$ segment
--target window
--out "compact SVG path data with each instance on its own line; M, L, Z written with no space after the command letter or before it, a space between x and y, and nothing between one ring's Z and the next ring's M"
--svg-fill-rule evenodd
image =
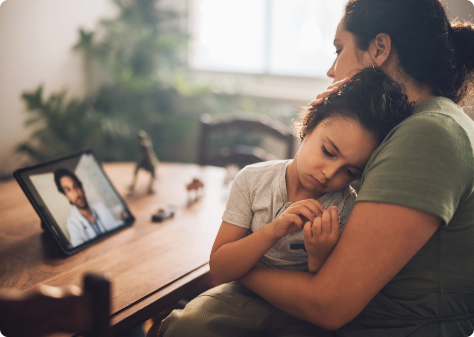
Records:
M335 58L333 42L335 32L347 0L191 0L192 9L190 63L193 68L216 71L315 77L326 77L326 73Z

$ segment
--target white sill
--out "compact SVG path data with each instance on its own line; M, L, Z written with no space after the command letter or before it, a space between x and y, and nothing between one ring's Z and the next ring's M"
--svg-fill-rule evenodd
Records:
M223 92L231 94L239 94L253 97L308 102L312 100L321 92L325 90L333 81L329 78L300 77L269 75L270 74L251 74L209 71L192 69L191 75L196 84L208 85L216 92Z

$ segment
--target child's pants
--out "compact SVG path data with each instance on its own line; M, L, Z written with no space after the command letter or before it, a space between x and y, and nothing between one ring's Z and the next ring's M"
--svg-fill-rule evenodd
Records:
M278 309L237 282L233 282L226 284L220 285L205 292L189 302L183 310L175 310L162 322L159 337L212 337L263 336L296 337L312 336L321 337L332 337L333 333L291 316Z

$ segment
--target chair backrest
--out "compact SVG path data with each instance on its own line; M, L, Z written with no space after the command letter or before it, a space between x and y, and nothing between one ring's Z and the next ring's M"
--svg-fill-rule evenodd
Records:
M235 164L242 168L243 166L258 162L276 159L289 159L293 157L294 142L295 138L292 133L292 129L281 122L262 117L258 120L238 119L234 119L216 122L212 122L210 115L202 115L200 125L200 136L198 146L198 164L203 165L208 165L225 166L231 164ZM209 148L211 135L217 133L225 133L233 130L243 134L248 134L252 133L261 136L270 136L279 140L285 145L285 151L284 155L279 157L266 151L260 147L254 146L237 144L230 147L223 146L217 153L210 153Z
M86 337L105 337L109 336L110 316L110 281L101 275L93 274L86 274L83 280L83 290L75 286L64 288L58 288L41 285L34 289L23 291L16 291L12 289L0 289L0 333L7 337L34 337L41 336L55 332L64 332L79 333Z

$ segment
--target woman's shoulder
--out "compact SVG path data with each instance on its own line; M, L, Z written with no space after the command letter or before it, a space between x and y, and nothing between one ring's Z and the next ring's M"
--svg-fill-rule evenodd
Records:
M474 148L474 121L457 105L449 99L442 97L436 97L425 101L416 106L412 115L393 129L386 139L388 141L392 138L409 138L414 141L418 140L422 141L432 138L438 141L442 141L453 142L453 144L461 144L463 143L470 144L471 150Z
M397 126L376 150L370 159L364 172L362 187L356 201L373 201L400 205L424 211L439 216L445 223L449 223L457 209L457 205L471 195L474 188L474 152L473 148L474 130L474 123L464 112L453 103L444 99L434 99L434 102L422 102L413 115Z
M419 113L426 112L437 112L444 113L463 112L462 108L455 103L451 100L445 97L437 97L429 98L415 106L413 112L415 115Z
M462 108L449 99L442 97L434 97L423 102L414 108L413 115L407 119L408 122L417 123L431 123L444 125L446 127L451 127L456 124L460 127L472 131L474 131L474 121L464 112Z

